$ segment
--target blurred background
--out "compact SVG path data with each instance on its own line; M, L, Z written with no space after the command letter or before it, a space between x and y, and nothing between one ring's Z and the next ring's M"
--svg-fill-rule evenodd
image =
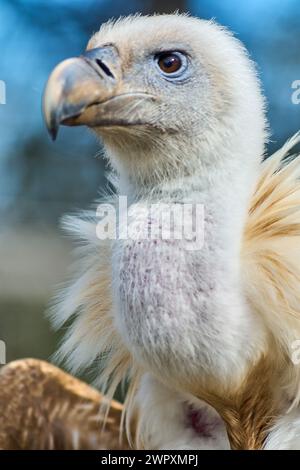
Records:
M105 165L101 157L101 150L91 134L84 128L61 128L57 142L51 142L43 124L41 112L41 98L46 80L53 67L64 58L80 54L90 37L108 18L134 13L171 12L177 9L205 18L213 18L232 29L246 45L258 66L268 104L268 113L272 134L269 149L270 153L300 128L300 104L292 103L292 83L300 78L299 40L300 36L300 0L253 0L247 3L236 0L139 1L135 0L0 0L0 80L5 83L6 105L0 100L0 339L6 342L7 360L29 356L48 359L54 351L59 338L51 330L44 313L56 285L64 279L70 260L70 242L59 229L59 221L62 214L89 206L105 183Z

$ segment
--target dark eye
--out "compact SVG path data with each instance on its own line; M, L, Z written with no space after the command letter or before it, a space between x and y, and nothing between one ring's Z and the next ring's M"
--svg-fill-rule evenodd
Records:
M158 59L158 64L161 70L165 73L172 73L176 72L181 68L182 64L181 58L176 54L174 53L165 53L161 55L160 55Z
M160 69L165 75L169 75L176 76L185 69L186 63L186 57L182 53L176 52L164 52L156 55L156 60L158 65Z

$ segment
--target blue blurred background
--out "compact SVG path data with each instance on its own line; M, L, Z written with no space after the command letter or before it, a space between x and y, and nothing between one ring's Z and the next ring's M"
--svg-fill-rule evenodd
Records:
M292 83L300 78L299 42L300 36L300 0L253 0L247 3L236 0L143 1L67 0L0 0L0 79L6 84L6 104L0 104L0 337L7 344L7 360L28 356L48 358L53 351L58 338L50 330L44 311L56 284L64 278L70 259L70 243L59 231L59 219L63 213L89 206L105 183L105 169L100 150L91 134L84 128L61 128L56 143L50 142L41 117L41 98L46 80L52 68L62 59L79 54L84 48L90 35L98 29L101 23L110 18L137 12L171 12L178 8L204 18L214 18L234 31L246 45L258 66L268 104L268 114L272 135L269 147L270 152L300 128L300 106L292 103Z

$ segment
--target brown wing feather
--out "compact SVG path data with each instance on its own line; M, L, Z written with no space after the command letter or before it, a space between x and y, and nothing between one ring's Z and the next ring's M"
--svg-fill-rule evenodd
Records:
M112 401L105 428L101 433L105 413L101 409L101 405L105 404L105 398L96 390L52 365L46 362L33 359L26 359L13 362L2 368L0 375L0 449L128 449L128 444L125 437L121 445L120 440L120 423L123 406L115 401Z

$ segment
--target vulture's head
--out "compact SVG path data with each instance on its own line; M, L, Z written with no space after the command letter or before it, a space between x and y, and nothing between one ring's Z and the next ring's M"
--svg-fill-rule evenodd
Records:
M44 113L50 133L55 137L60 124L89 126L102 138L107 154L116 170L129 180L145 184L205 171L228 165L228 160L237 158L232 154L239 154L248 172L249 161L258 160L262 153L265 137L263 103L255 71L241 43L223 28L210 21L201 20L183 15L164 15L148 17L135 16L104 24L88 43L86 51L79 57L65 60L55 68L48 82L44 99Z

